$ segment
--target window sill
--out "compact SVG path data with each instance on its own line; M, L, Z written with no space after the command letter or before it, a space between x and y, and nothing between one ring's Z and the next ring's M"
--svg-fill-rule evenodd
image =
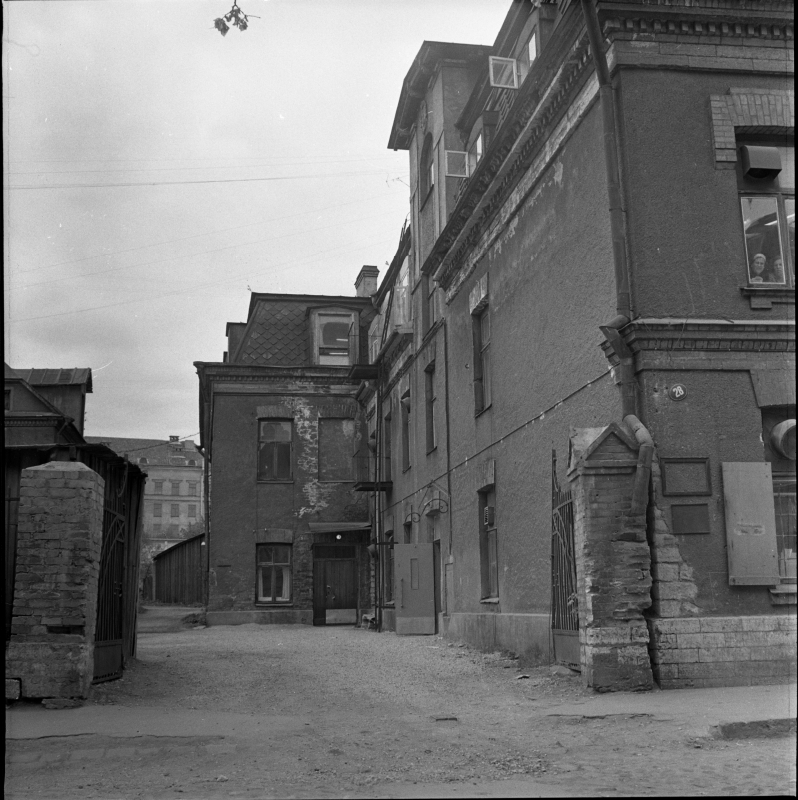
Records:
M405 468L403 468L402 472L403 474L409 472L412 467L412 465Z
M258 608L291 608L295 606L292 601L281 602L257 601L253 604Z
M385 608L389 608L394 609L395 607L395 601L391 600L392 601L387 601L385 602L383 607Z
M270 485L275 484L294 484L294 479L288 480L273 480L257 479L257 484L266 484Z
M784 584L770 588L771 602L772 605L794 605L798 604L798 585L794 583L792 584Z
M437 449L437 445L434 446L426 451L426 455L429 456L433 454Z
M481 600L480 599L480 604L498 604L500 601L498 597L493 597L489 598L485 598Z
M760 286L747 285L738 287L742 295L749 298L750 305L752 309L771 309L773 303L795 303L795 289L784 285Z

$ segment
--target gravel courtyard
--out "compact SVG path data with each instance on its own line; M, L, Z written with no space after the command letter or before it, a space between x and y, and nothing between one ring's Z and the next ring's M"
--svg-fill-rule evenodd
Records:
M7 757L6 796L13 798L161 798L581 796L794 794L794 737L729 741L693 736L679 720L624 714L594 717L556 711L588 699L577 677L553 675L549 668L519 669L517 661L497 654L486 655L435 637L401 637L345 627L269 626L203 627L175 624L166 612L149 609L142 619L137 656L119 681L96 686L90 703L142 718L154 713L215 720L221 732L209 738L189 722L179 737L105 736L61 736L11 743ZM72 711L41 711L59 717Z

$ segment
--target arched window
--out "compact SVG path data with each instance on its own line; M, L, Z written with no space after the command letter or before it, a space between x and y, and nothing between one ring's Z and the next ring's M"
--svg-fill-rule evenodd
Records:
M433 155L432 136L429 132L425 137L419 166L420 174L420 197L422 204L429 193L433 188L435 183L435 168Z

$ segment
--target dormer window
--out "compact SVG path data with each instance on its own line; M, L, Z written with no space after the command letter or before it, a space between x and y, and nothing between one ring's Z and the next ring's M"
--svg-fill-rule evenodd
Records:
M489 75L490 85L495 88L518 89L518 76L517 63L515 59L492 56L489 59Z
M334 309L313 311L311 316L312 326L311 332L313 345L313 362L322 366L348 366L355 363L352 356L357 352L357 316L354 312Z

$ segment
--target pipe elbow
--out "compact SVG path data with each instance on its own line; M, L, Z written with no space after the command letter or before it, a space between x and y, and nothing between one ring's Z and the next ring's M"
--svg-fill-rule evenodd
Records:
M654 447L654 441L649 431L636 415L632 414L628 414L623 418L623 422L630 428L638 443L642 446Z

